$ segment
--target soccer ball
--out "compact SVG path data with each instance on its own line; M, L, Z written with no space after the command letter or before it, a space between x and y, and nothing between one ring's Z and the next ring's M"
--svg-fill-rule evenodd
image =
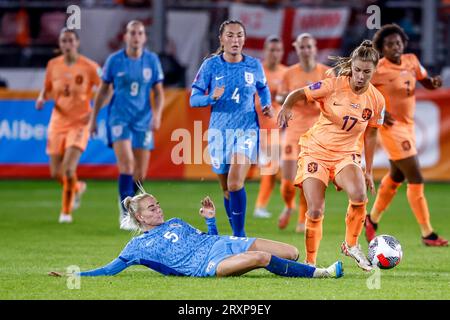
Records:
M401 246L399 242L395 237L388 235L379 235L373 239L369 244L368 253L368 258L372 265L377 266L381 269L389 269L393 268L401 262L402 256L402 250Z

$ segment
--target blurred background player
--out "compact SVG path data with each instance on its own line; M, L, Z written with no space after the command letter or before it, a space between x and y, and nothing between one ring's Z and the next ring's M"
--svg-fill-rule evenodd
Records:
M262 66L259 60L242 53L245 40L245 27L240 21L232 20L226 20L221 25L219 29L220 48L214 55L203 62L192 85L192 90L190 101L191 107L203 107L211 105L211 117L208 133L208 146L213 170L218 176L224 196L224 204L234 236L245 237L246 193L244 186L245 179L251 165L256 162L259 140L259 128L255 106L255 93L258 92L262 107L262 112L265 116L272 117L271 97Z
M147 39L144 25L141 21L133 20L127 24L124 39L127 47L110 55L106 61L104 67L101 86L95 100L94 107L90 123L90 133L95 134L97 126L96 121L99 110L106 102L112 87L113 95L108 105L108 118L107 122L109 142L114 150L120 175L118 179L120 222L126 215L126 211L123 206L122 201L128 196L133 196L137 190L136 181L143 181L146 176L150 159L150 152L154 147L153 131L159 129L164 105L163 74L158 56L144 48ZM151 98L151 90L154 95L154 107L152 111Z
M318 120L320 112L318 103L312 102L298 101L292 110L293 114L291 125L284 129L282 148L281 183L281 193L285 206L279 217L278 226L281 229L285 229L288 225L292 212L295 208L295 198L296 190L294 183L297 170L297 160L300 152L299 143L299 139ZM317 52L316 41L309 33L303 33L298 36L293 44L299 59L299 63L289 67L285 73L278 93L280 101L284 101L289 92L306 86L326 78L326 72L329 67L317 62ZM300 189L299 214L295 232L304 232L305 228L305 214L307 210L305 198L302 189Z
M378 30L373 39L375 47L383 57L380 61L376 72L371 82L384 95L386 102L385 124L380 129L381 142L389 158L390 170L382 179L375 202L370 213L366 219L366 239L370 242L376 235L377 228L383 213L388 207L403 181L407 179L407 199L420 227L423 243L428 246L447 246L449 241L435 234L431 225L429 209L424 192L424 180L420 170L416 146L414 122L415 104L415 89L417 80L427 89L433 90L442 87L442 82L440 76L430 77L420 63L415 54L403 54L408 38L404 31L397 24L388 24Z
M127 197L124 202L129 215L127 219L143 234L130 240L117 258L107 265L98 269L80 272L78 276L111 276L117 274L132 265L143 265L165 275L204 277L213 277L238 276L258 268L264 268L275 274L287 277L328 278L340 278L343 274L342 263L338 261L327 268L318 268L296 262L299 254L297 249L291 245L270 240L255 238L242 238L218 235L215 223L215 207L213 202L208 196L203 199L200 213L206 220L208 227L208 233L202 232L179 218L175 218L165 221L163 212L156 198L145 192L133 197ZM53 276L63 276L58 272L49 272Z
M338 189L342 189L348 194L349 202L346 217L346 236L340 248L344 254L353 258L359 267L366 271L372 270L371 264L358 243L358 238L363 228L367 202L366 187L375 193L372 172L372 165L376 142L377 128L383 124L384 108L384 97L370 82L379 59L379 54L372 46L371 41L366 40L353 51L349 58L339 58L335 68L339 68L338 77L329 78L292 92L288 95L278 116L280 126L286 126L292 115L291 110L298 100L318 101L320 105L321 113L318 121L300 140L301 147L295 184L302 187L307 202L305 242L307 263L315 265L322 234L322 225L325 203L325 192L330 178ZM361 167L361 158L357 155L360 151L358 145L361 135L364 135L365 161L365 173Z
M263 115L260 103L258 103L256 108L258 115L258 119L261 130L260 129L259 165L261 166L260 185L259 191L255 205L254 216L260 218L267 218L271 217L271 213L266 210L273 190L276 184L276 177L280 163L280 132L275 117L269 118ZM269 89L271 93L272 105L274 109L274 113L278 113L281 105L275 101L276 93L281 83L282 78L286 68L281 62L284 52L282 40L277 36L270 36L266 38L264 45L264 52L263 67Z
M46 151L50 159L50 170L51 176L61 182L63 187L61 212L59 218L60 223L72 223L72 210L79 207L82 193L86 190L86 183L77 179L77 167L82 153L86 148L89 137L89 129L88 124L91 111L90 104L93 88L99 85L101 69L95 62L77 52L80 44L79 37L75 30L65 28L60 31L59 42L59 48L62 54L48 62L46 71L44 88L40 93L35 106L37 110L42 110L45 100L52 98L55 102L48 129L48 137Z

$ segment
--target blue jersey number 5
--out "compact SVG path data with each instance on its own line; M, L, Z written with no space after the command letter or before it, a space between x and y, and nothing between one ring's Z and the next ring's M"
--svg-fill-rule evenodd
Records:
M177 242L179 239L178 235L172 232L169 231L164 234L164 238L169 239L167 240L171 240L172 244L173 243Z

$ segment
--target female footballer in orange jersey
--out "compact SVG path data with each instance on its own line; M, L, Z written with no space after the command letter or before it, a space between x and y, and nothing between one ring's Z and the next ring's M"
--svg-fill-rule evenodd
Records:
M414 122L415 102L414 92L417 79L427 89L433 90L443 86L440 76L429 77L426 70L422 67L415 54L403 54L407 41L407 35L397 24L389 24L382 27L374 36L373 41L376 49L384 56L380 61L372 81L373 85L380 90L386 101L386 113L384 126L380 130L381 141L390 161L390 172L383 177L373 208L366 219L366 239L370 242L376 235L377 227L383 213L389 205L403 181L407 179L407 199L420 227L423 243L428 246L448 246L448 240L438 236L431 226L429 210L424 193L424 181L420 171L415 142Z
M63 184L62 207L59 219L60 223L72 223L72 210L78 208L81 195L86 190L86 182L78 181L76 172L80 157L87 145L89 136L88 125L91 110L89 102L92 96L93 87L100 85L100 67L93 61L77 53L80 43L78 34L73 30L65 28L60 32L59 41L59 47L62 55L50 60L47 65L44 88L40 93L35 106L37 110L41 110L46 100L52 98L55 102L48 130L48 137L46 151L50 159L50 170L51 176Z
M260 186L257 198L254 212L254 216L260 218L269 218L271 214L266 208L269 202L271 194L276 184L276 176L279 167L280 145L280 134L276 119L275 117L271 118L267 118L262 112L261 107L257 107L258 118L260 126L260 155L261 175ZM277 113L281 107L275 100L277 90L281 83L282 79L287 67L281 63L284 50L282 40L277 36L270 36L266 38L264 45L264 53L263 68L266 76L269 89L271 93L272 105Z
M278 228L285 229L288 225L292 213L295 207L295 198L296 190L294 184L297 168L297 159L300 152L299 147L299 140L302 135L308 131L319 118L320 110L316 102L305 103L299 100L293 111L293 118L290 126L285 129L283 135L282 160L281 169L282 173L280 190L285 206L278 220ZM283 101L290 92L316 82L327 77L326 72L330 67L317 62L317 52L316 41L312 35L307 33L301 33L293 44L300 62L289 67L284 75L277 98ZM306 201L302 190L299 190L300 196L298 221L295 229L297 233L301 233L305 231L305 225Z
M292 92L288 96L278 116L279 127L285 127L292 116L292 108L298 100L316 101L320 104L321 113L318 122L299 140L301 148L295 185L302 187L307 202L305 242L307 263L315 264L322 235L322 224L325 202L325 193L330 177L339 189L343 189L348 194L349 202L346 217L346 235L341 247L343 253L355 259L359 267L367 271L373 268L358 244L358 238L363 229L367 202L366 186L374 193L374 185L372 175L372 166L376 140L377 128L383 124L385 102L383 96L370 82L379 59L379 54L372 46L371 41L366 40L352 52L350 58L339 58L335 68L339 68L338 77L329 78ZM364 172L361 167L360 149L358 143L363 135L364 141L366 167Z

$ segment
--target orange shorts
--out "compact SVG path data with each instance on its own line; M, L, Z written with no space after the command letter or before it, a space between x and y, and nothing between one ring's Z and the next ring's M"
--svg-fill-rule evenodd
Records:
M399 160L407 158L413 156L417 154L415 134L414 128L414 124L406 124L396 121L393 125L389 127L383 126L379 129L381 141L384 149L388 155L389 160Z
M81 127L73 128L66 131L56 132L49 130L48 135L46 151L47 155L63 155L65 150L70 147L76 147L84 151L86 148L89 138L89 131L88 126L83 126Z
M330 179L332 180L338 190L342 189L334 181L335 176L344 168L349 165L355 165L361 168L361 155L355 154L344 155L341 159L332 161L324 160L320 160L311 155L301 154L298 161L298 165L297 174L294 183L294 185L301 187L303 181L310 177L312 177L321 180L327 187Z

